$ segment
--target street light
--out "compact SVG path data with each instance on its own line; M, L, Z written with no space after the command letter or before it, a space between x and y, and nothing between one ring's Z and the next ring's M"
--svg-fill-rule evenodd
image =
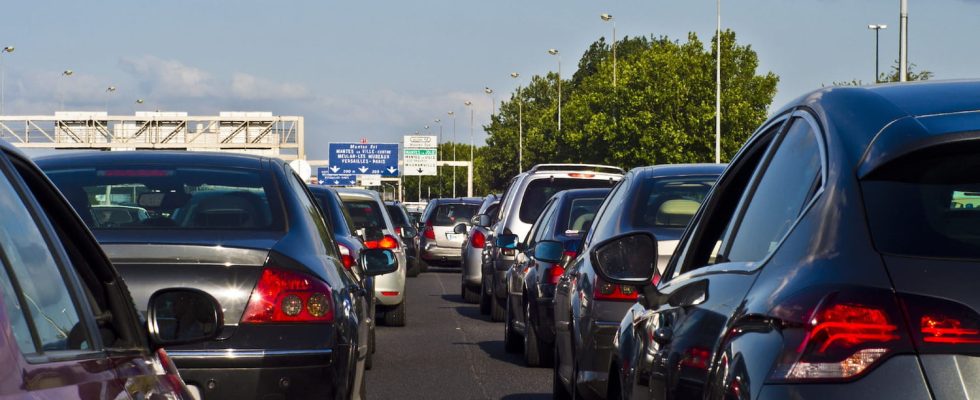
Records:
M613 85L615 89L617 82L617 76L616 53L616 26L614 18L611 14L604 13L599 16L605 22L612 22L613 29L612 42L613 64Z
M519 118L518 122L519 128L519 141L518 145L519 165L519 173L523 172L522 164L523 136L522 111L523 102L522 93L522 87L519 85L517 89L518 102L519 108ZM509 75L514 79L518 79L521 75L517 72L513 72Z
M60 92L61 97L60 106L61 109L64 110L64 96L65 96L63 83ZM61 76L67 78L73 75L73 70L69 69L67 69L62 72ZM61 84L61 81L59 81L59 84Z
M109 85L106 90L106 95L105 106L107 114L108 114L108 107L109 97L118 89L114 86Z
M561 59L559 51L553 48L548 50L548 53L558 57L558 78L557 82L558 92L558 134L561 130Z
M908 4L907 0L900 0L900 35L899 58L899 81L903 82L907 81L908 65Z
M4 111L3 107L4 105L4 97L5 75L5 70L2 63L2 57L0 57L0 115L3 115ZM12 46L6 46L0 52L0 56L5 53L11 53L16 49Z
M474 155L474 111L472 107L473 102L469 101L465 101L464 104L466 107L470 108L471 113L470 134L470 158L471 168L473 167ZM492 93L492 90L489 92ZM489 88L486 89L489 90Z
M716 43L716 115L715 144L715 163L720 164L720 155L721 115L721 43L722 39L721 34L721 0L716 0L716 14L717 20Z
M881 29L886 29L888 25L880 24L869 24L868 27L869 30L875 30L875 82L880 84L879 73L879 34Z
M443 130L442 119L437 118L433 121L439 125L439 136L437 144L437 160L441 160L440 151L438 145L443 143L443 137L442 139ZM442 198L442 191L443 185L442 176L439 172L439 165L437 162L437 175L439 178L439 191L438 195Z
M491 119L491 124L492 122L492 118L495 113L495 102L493 98L493 93L494 93L493 89L489 88L490 87L485 87L484 91L489 97L490 95L491 103L491 115L490 113Z
M449 111L447 114L453 118L453 143L452 147L453 153L453 160L455 164L456 158L456 116L454 111ZM452 197L455 198L456 196L456 166L454 163L452 167L453 173L453 184Z

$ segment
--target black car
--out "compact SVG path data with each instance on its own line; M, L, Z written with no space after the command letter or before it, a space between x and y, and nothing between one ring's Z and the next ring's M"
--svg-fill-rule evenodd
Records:
M577 255L578 246L591 227L599 207L610 190L606 188L569 190L558 192L546 203L541 214L531 228L524 242L519 245L520 252L507 274L508 291L507 316L505 322L505 348L509 351L517 351L523 347L525 364L532 367L550 366L553 360L554 336L554 296L555 286L565 270L565 263ZM562 262L544 262L535 251L536 244L548 241L561 245L551 250L555 254L540 254L543 259L561 258Z
M619 349L609 367L619 385L612 388L616 397L639 399L697 398L768 399L799 398L965 398L976 389L980 333L979 261L980 194L980 82L970 81L823 89L804 96L775 113L745 144L693 219L657 286L648 284L657 247L649 233L624 232L597 246L594 257L606 281L642 287L644 299L619 327Z
M419 273L424 272L424 263L420 262L418 255L418 245L415 239L418 231L416 227L417 223L413 223L411 218L404 206L399 202L388 201L384 204L395 227L396 234L402 237L405 245L406 257L408 268L406 272L406 276L411 277L417 277Z
M357 391L363 392L363 362L367 354L367 321L370 295L343 265L333 234L303 181L281 159L223 153L124 151L79 153L46 157L36 161L84 220L127 283L138 306L146 304L151 294L163 287L191 287L215 296L223 310L223 327L215 340L195 345L172 346L167 349L183 378L207 399L256 397L325 398L348 398ZM134 221L95 221L91 210L94 205L123 205L144 208L150 218ZM394 270L394 254L383 250L361 252L368 276Z
M608 195L596 215L591 229L584 239L576 257L568 266L556 285L554 299L555 350L554 385L557 397L586 398L605 397L615 334L622 318L638 298L638 292L634 286L614 284L597 276L593 260L597 244L623 232L640 231L655 234L664 253L668 255L697 209L714 185L725 166L717 164L691 164L687 165L666 165L636 168L628 172L621 181ZM560 252L543 250L537 258L541 262L558 262ZM537 246L559 247L562 243L554 241L538 241Z
M374 277L366 274L363 268L359 263L360 255L366 248L361 237L356 234L353 223L336 190L324 185L307 185L332 230L333 237L337 244L340 258L343 266L355 276L368 293L374 293L375 288ZM365 363L365 369L371 369L373 365L373 355L376 350L376 337L375 300L374 296L369 296L368 320L364 321L368 324L368 353Z

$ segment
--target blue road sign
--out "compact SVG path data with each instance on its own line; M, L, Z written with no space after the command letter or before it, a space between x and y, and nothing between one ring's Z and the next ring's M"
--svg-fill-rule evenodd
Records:
M330 172L329 168L325 167L319 167L317 170L317 176L320 183L324 185L337 186L356 186L357 184L356 175L350 174L334 174Z
M367 144L357 143L329 143L329 172L335 174L365 174L380 175L386 177L398 177L398 144L390 143Z

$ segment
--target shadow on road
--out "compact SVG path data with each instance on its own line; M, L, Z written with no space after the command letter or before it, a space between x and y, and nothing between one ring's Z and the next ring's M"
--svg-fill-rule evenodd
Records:
M501 400L548 400L553 398L552 394L544 393L523 393L519 394L512 394L501 397Z
M454 273L458 274L462 271L459 267L446 267L429 265L429 266L425 273Z
M472 319L487 322L491 322L489 315L484 315L480 313L479 306L474 304L465 303L464 302L465 306L459 306L447 307L454 309L462 316Z
M492 341L484 341L477 344L479 348L489 355L492 358L497 360L507 362L522 367L526 366L521 354L511 354L506 352L504 348L504 344L503 340L496 340Z
M461 295L457 294L432 294L429 296L440 296L444 300L448 302L462 304L471 304L466 302Z

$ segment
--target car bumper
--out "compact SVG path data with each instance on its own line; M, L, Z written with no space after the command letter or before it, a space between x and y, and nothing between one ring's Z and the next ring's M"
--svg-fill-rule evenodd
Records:
M301 350L196 350L172 351L168 354L174 362L187 385L197 387L204 400L252 398L262 399L267 398L336 398L346 392L350 376L349 365L352 352L349 346L339 346L335 349Z
M472 286L480 286L482 283L482 249L466 246L461 252L462 257L461 262L462 269L461 273L463 283Z
M422 249L420 253L422 259L428 262L444 262L448 263L455 262L459 262L461 258L461 247L442 247L432 244L426 244L425 248Z

